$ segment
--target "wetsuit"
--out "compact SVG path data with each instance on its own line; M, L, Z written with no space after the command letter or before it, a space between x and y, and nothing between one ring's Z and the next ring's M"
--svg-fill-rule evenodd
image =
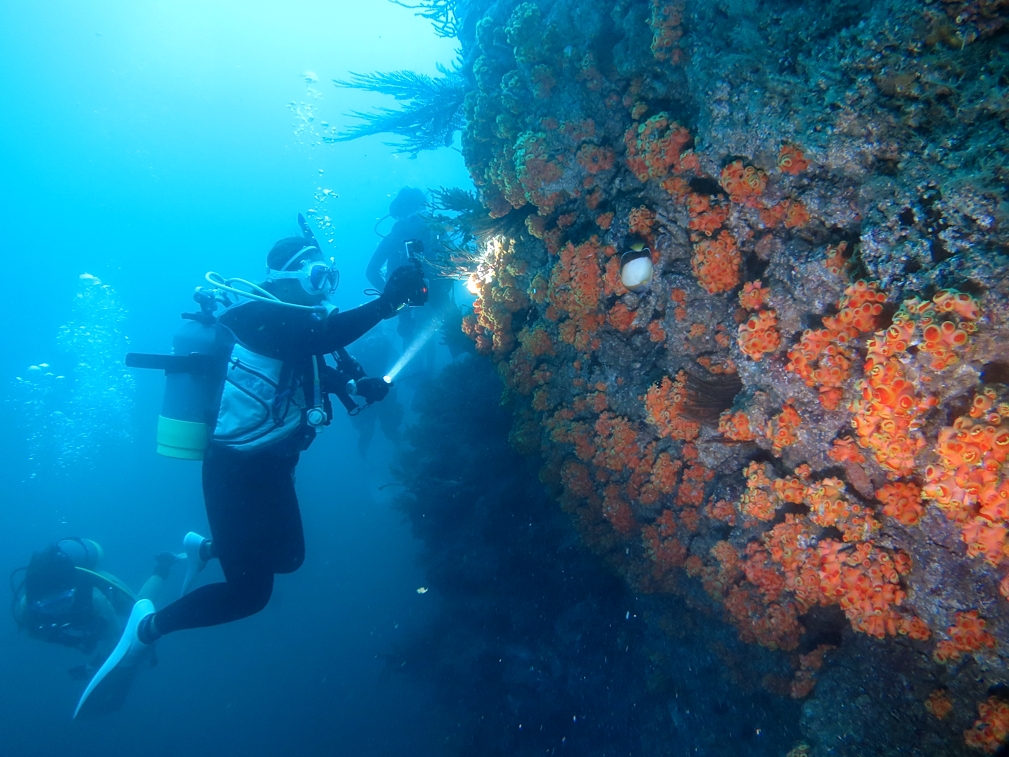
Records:
M315 430L306 425L292 436L254 453L211 443L203 463L202 483L214 554L219 559L226 581L200 587L156 613L154 622L159 635L185 629L226 623L260 612L270 599L275 574L293 572L301 566L305 552L301 515L294 485L295 468L300 454L314 440ZM220 323L230 329L240 344L258 354L283 361L297 371L306 371L313 357L330 353L355 341L390 313L388 304L379 299L352 310L325 314L252 301L231 308L221 316Z

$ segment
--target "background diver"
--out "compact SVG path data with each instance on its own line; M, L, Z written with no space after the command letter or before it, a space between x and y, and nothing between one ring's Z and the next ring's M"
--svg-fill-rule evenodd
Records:
M91 676L107 658L123 631L132 608L138 600L153 600L159 593L173 565L181 556L166 551L156 555L153 573L136 594L115 576L101 570L104 553L97 541L74 537L60 540L33 554L27 566L16 570L11 574L12 612L15 623L32 639L77 649L92 659L69 670L74 678L83 678ZM121 706L128 690L128 680L121 677L119 686L107 688L105 697L92 714L111 711Z
M428 206L424 190L408 186L401 189L390 204L388 217L395 219L393 227L376 248L366 268L366 278L376 289L381 290L385 283L385 275L410 262L408 243L412 243L419 255L434 256L439 249L440 243L433 224L422 212ZM411 309L402 310L397 319L397 331L403 341L403 349L407 351L426 328L437 328L446 311L451 305L452 281L438 275L434 268L424 262L424 272L430 283L430 305L423 310ZM428 376L434 369L437 342L430 338L420 346L420 367Z
M325 304L339 282L339 272L323 254L310 230L303 226L305 236L280 239L267 255L268 276L261 287L244 282L251 291L242 292L223 284L226 290L245 299L227 308L217 322L234 337L212 436L203 456L202 477L205 506L213 540L195 548L197 570L212 556L218 559L226 580L201 586L158 611L146 598L135 603L119 643L85 690L74 717L119 666L128 666L160 637L177 631L232 622L261 611L270 599L276 574L295 572L303 562L305 551L302 522L294 484L294 472L300 456L333 415L327 392L335 392L345 405L354 400L348 396L346 376L350 374L355 391L369 403L383 398L389 387L382 379L368 378L343 350L383 320L395 317L406 304L423 305L427 298L427 284L419 264L409 263L393 270L378 299L342 313ZM324 362L330 352L341 358L334 370Z

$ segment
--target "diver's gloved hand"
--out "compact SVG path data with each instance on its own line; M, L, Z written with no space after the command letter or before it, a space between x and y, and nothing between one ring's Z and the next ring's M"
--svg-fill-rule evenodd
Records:
M383 379L379 378L362 378L356 382L356 393L364 399L369 404L383 400L388 394L391 386L391 382L387 382Z
M398 268L392 273L387 282L379 301L383 306L383 319L393 318L404 305L420 306L426 303L428 295L428 284L419 265L411 263Z
M162 552L155 556L155 566L153 574L164 580L168 579L170 571L172 565L179 561L180 557L174 553L168 552Z

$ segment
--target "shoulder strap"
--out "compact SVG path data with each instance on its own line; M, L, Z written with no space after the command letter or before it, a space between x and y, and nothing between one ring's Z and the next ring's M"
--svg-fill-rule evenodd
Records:
M293 379L295 374L295 367L292 362L284 361L281 366L278 378L276 394L273 401L272 416L275 424L281 424L286 413L287 407L292 400L294 389Z
M97 589L107 596L114 606L118 605L116 599L120 602L125 602L132 606L137 600L136 595L115 576L78 567L76 571L80 573L86 584Z

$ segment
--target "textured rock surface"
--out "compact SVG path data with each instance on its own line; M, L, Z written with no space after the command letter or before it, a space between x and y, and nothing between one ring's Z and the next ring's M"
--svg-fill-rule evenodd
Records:
M1009 633L1006 526L1009 522L1009 294L1006 186L1009 49L1003 2L850 1L816 7L789 2L518 2L470 3L462 49L470 78L464 153L485 205L503 224L524 221L527 232L488 239L481 295L464 328L497 363L516 413L513 442L547 460L541 474L587 543L610 562L634 590L724 615L745 641L771 649L795 672L791 681L767 677L763 688L806 700L801 723L814 754L958 754L982 703L1006 677ZM619 282L620 255L638 240L651 249L655 275L647 291L629 293ZM1009 727L992 714L973 742L991 750ZM954 707L942 720L924 708L936 688Z

